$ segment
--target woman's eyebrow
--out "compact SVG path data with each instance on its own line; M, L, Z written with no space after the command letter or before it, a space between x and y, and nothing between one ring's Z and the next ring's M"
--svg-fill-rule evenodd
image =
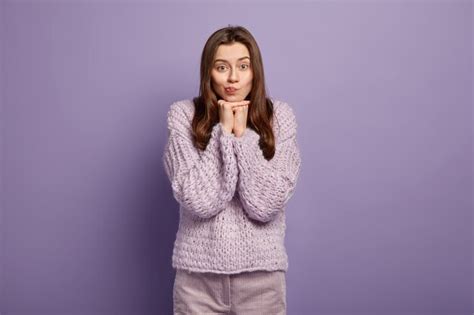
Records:
M229 62L227 60L223 59L216 59L215 62L221 61L225 62ZM245 59L246 58L250 59L251 58L247 56L243 56L245 57L242 57L238 59L239 61Z

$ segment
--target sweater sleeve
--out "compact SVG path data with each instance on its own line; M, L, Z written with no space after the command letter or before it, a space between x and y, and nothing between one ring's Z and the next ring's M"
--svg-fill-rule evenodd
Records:
M163 156L163 162L166 173L171 183L174 198L193 215L202 218L209 218L219 213L233 197L235 192L238 174L232 139L234 135L226 131L220 122L212 127L211 137L205 150L201 151L194 146L192 140L190 123L187 119L182 106L188 105L177 102L172 104L168 113L167 123L168 127L168 139Z
M252 129L247 128L241 137L234 137L234 149L236 153L239 175L237 187L240 200L245 210L251 218L264 222L269 222L276 216L278 212L283 211L285 205L293 194L300 171L301 161L300 152L296 137L297 126L295 116L290 106L284 102L280 104L280 111L278 119L280 125L279 136L276 141L275 154L271 160L266 160L259 145L260 135Z

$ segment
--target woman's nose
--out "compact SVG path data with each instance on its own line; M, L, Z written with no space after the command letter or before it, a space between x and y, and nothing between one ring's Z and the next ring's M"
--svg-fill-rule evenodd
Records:
M229 81L238 81L239 77L238 79L238 74L236 70L232 70L230 75L229 77Z

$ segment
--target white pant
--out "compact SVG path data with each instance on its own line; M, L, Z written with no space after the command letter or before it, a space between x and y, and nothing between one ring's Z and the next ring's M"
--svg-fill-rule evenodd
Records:
M177 269L173 289L174 315L215 314L259 315L263 314L286 315L286 271L254 271L235 274L201 273Z

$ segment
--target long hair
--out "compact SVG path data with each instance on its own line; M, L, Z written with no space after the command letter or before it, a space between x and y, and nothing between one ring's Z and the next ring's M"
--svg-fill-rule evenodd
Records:
M247 128L251 128L260 135L259 145L263 152L264 157L269 160L275 155L275 137L272 129L274 109L272 101L266 96L263 64L261 54L255 39L249 31L243 26L230 26L215 31L208 39L203 49L201 57L200 74L200 83L199 96L193 99L195 110L194 116L192 122L192 133L194 146L201 150L205 150L211 136L211 132L214 125L219 122L219 109L217 101L222 98L214 92L211 82L211 73L216 52L220 44L231 44L235 42L239 42L245 45L250 52L251 67L253 72L252 87L251 91L245 99L250 101L247 117Z

